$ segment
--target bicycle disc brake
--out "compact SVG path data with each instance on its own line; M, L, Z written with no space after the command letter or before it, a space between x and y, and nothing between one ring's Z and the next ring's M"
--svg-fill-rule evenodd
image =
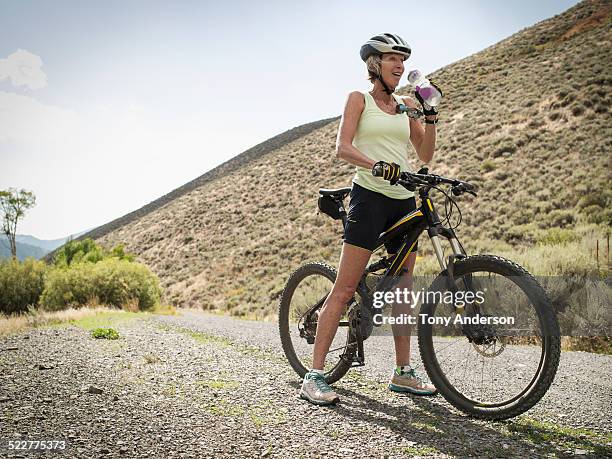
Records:
M490 325L484 324L462 324L462 331L467 338L469 342L476 346L491 346L500 341L496 329ZM477 314L477 316L486 318L491 316L483 314Z
M484 357L489 358L497 357L499 355L504 351L506 346L504 342L498 338L491 344L485 344L479 345L473 342L472 345L476 351L478 353ZM497 344L501 345L498 347L495 345Z

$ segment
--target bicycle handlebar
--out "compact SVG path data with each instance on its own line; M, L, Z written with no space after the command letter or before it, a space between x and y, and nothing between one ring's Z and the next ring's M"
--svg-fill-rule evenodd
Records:
M454 195L458 196L466 192L477 197L475 185L456 179L447 178L434 174L429 174L427 168L422 168L417 173L401 172L400 177L397 182L399 184L412 191L414 191L417 187L428 186L436 186L442 184L447 184L451 185L451 190ZM377 177L382 177L382 166L375 166L372 171L372 174Z

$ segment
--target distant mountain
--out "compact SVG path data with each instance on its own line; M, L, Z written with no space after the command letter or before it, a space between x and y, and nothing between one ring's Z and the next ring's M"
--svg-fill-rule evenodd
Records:
M44 256L47 252L46 250L40 247L24 243L17 241L17 257L20 261L28 257L40 258ZM11 255L10 246L6 237L4 236L0 236L0 258L9 258Z
M68 237L50 240L42 240L30 235L17 235L16 240L21 243L30 245L38 247L48 252L62 245L70 236Z
M22 235L18 234L16 237L17 247L17 259L22 260L28 257L41 258L62 245L71 238L74 239L90 230L86 230L63 238L48 240L42 240L30 235ZM11 255L9 242L5 235L0 235L0 258L7 258Z

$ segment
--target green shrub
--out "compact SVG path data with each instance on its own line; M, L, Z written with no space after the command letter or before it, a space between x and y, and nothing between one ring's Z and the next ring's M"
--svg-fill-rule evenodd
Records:
M531 243L535 240L534 234L536 230L536 227L534 223L529 223L527 224L522 224L510 227L504 230L502 236L505 241L511 244L520 242L527 243Z
M584 113L584 106L583 106L579 104L573 104L571 107L571 109L572 115L577 116L579 116Z
M27 311L29 305L38 305L39 297L43 291L45 279L45 275L47 268L44 262L35 260L31 258L28 258L21 262L14 259L4 260L0 260L0 312L7 313L18 313Z
M583 209L592 205L596 205L602 208L607 207L608 203L612 201L612 194L607 189L602 191L592 191L582 194L578 202L578 206Z
M115 258L110 258L94 263L80 263L67 267L55 268L48 273L47 278L40 302L43 307L50 310L64 309L70 306L79 307L91 301L95 301L112 306L120 307L129 303L137 303L138 309L143 310L151 308L160 302L161 290L158 279L145 265Z
M115 340L119 338L119 334L115 329L111 328L97 328L93 330L92 329L91 335L93 338L100 339L106 339Z
M493 151L492 156L494 157L498 157L504 155L510 155L516 152L517 148L515 144L505 143L507 144L503 144Z
M83 240L73 241L69 241L59 249L54 258L54 263L56 266L63 267L82 262L96 263L107 258L116 258L120 260L134 261L134 255L126 253L122 244L119 244L108 252L98 245L91 238L87 238Z
M601 224L607 224L608 226L612 226L612 209L607 208L605 209L597 205L591 205L586 207L582 211L586 217L586 221L590 223Z
M59 248L54 258L54 264L57 266L69 266L73 263L77 263L82 261L95 262L102 260L104 256L103 250L92 239L88 238L80 241L69 241Z
M136 255L125 252L124 246L125 245L121 243L116 246L112 248L110 252L108 252L108 256L114 258L116 258L120 260L125 260L131 262L135 261L135 256Z
M481 164L481 170L484 172L489 172L495 170L496 166L495 162L489 159L485 159Z
M536 238L537 242L544 245L565 245L571 242L577 241L579 238L575 231L569 229L555 228L551 228L539 234Z
M548 214L545 219L548 224L552 227L564 227L575 222L574 211L559 209L555 209Z

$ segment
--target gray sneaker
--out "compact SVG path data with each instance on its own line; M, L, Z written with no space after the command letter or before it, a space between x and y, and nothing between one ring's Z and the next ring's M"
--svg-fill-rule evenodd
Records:
M406 392L417 395L437 395L437 388L432 384L427 383L411 368L409 371L400 373L396 370L394 370L393 375L388 385L389 389L395 392Z
M326 382L324 375L314 372L309 372L305 375L300 392L300 397L316 405L324 405L335 404L340 401L339 397Z

